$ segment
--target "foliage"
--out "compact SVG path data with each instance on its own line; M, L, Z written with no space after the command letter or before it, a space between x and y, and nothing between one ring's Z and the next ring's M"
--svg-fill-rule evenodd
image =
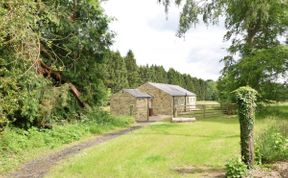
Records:
M59 11L58 21L49 21L49 23L41 26L41 41L42 43L41 56L46 63L62 71L62 81L69 81L76 85L82 94L82 98L87 104L94 105L102 105L105 103L106 95L106 89L103 82L105 76L102 74L104 73L103 62L105 54L109 51L109 47L112 43L113 33L110 32L108 28L108 24L110 20L104 13L99 1L94 2L85 0L83 1L72 1L67 0L61 1L47 3L47 6L50 5Z
M279 79L287 78L287 65L288 61L287 54L288 48L284 44L283 40L280 42L281 37L286 38L288 22L288 4L287 0L265 0L261 1L255 0L214 0L210 1L202 0L177 0L173 1L182 9L179 20L179 29L177 35L182 36L194 25L202 21L207 24L217 24L220 20L224 19L226 33L223 40L232 40L230 47L226 50L230 53L221 60L224 64L219 83L220 99L226 101L231 101L232 97L230 93L239 87L249 85L256 89L261 94L264 99L283 100L287 99L285 93L287 93L287 85L283 85L283 83L279 83ZM172 0L158 0L164 5L167 13L170 4ZM241 58L236 60L235 56Z
M245 174L246 176L248 169L247 171L247 166L240 160L242 159L233 159L231 160L225 165L226 169L226 177L229 178L241 178L245 177Z
M129 85L130 88L134 88L138 87L140 83L140 79L138 69L138 67L136 63L136 60L132 51L133 50L129 50L126 56L125 57L125 61L127 72L127 78Z
M284 120L288 118L288 105L287 103L281 104L281 103L279 104L271 104L262 106L259 110L258 108L257 114L256 112L257 119L262 118L278 118Z
M253 89L250 87L241 87L239 88L233 92L235 95L237 101L240 126L241 149L241 154L243 162L247 165L249 169L253 167L254 161L254 130L255 111L256 105L256 99L257 91Z
M26 1L8 1L0 4L0 77L0 128L9 123L22 127L28 128L32 126L45 127L54 121L70 118L77 112L83 112L77 104L72 95L68 93L70 90L66 83L73 83L81 93L81 97L87 104L95 106L104 105L108 95L107 91L103 82L104 64L102 64L104 55L109 49L113 35L108 29L109 18L104 14L99 1L90 1L86 0L80 1L59 0L53 1ZM44 76L39 70L38 61L42 62L48 66L50 70ZM52 76L53 71L57 76Z
M240 51L245 54L247 50L251 50L251 47L264 48L278 43L278 36L285 35L285 31L287 31L287 26L288 22L287 17L287 8L288 4L286 0L276 0L272 1L268 0L261 1L253 0L236 0L232 1L222 0L216 0L210 1L202 0L198 1L192 0L175 0L176 5L183 5L179 20L179 26L178 35L180 36L184 34L195 24L199 23L200 19L207 24L217 24L220 17L224 17L226 32L224 39L229 41L232 37L232 44L228 50L233 53ZM164 4L167 11L172 0L158 0Z
M277 123L272 126L264 131L257 137L256 142L256 146L257 152L256 157L258 162L261 163L270 163L276 161L281 161L288 160L288 134L287 129L288 131L288 126L287 122L278 120Z
M0 138L0 165L1 163L0 172L11 170L11 168L15 168L19 163L32 158L31 153L38 155L34 153L42 152L46 150L54 149L61 146L83 138L93 134L99 134L117 128L126 127L132 122L132 118L124 117L119 118L115 118L105 112L97 112L102 114L95 114L81 117L89 117L84 120L80 121L76 121L69 123L65 122L61 125L57 125L51 129L41 129L34 127L25 130L13 127L8 127L1 133Z
M45 87L52 84L47 80L42 77L37 76L34 72L28 71L26 73L21 65L13 62L9 64L9 55L6 59L0 58L0 71L1 75L0 90L0 99L1 103L0 108L0 115L2 122L9 123L13 123L19 126L24 127L28 127L32 125L37 123L42 118L39 118L41 107L40 108L41 99L45 90L44 86Z
M244 87L241 87L234 91L235 97L236 98L239 109L238 114L239 112L239 117L240 121L243 120L245 120L248 124L249 122L249 128L247 129L252 129L254 124L255 117L255 113L257 94L258 94L257 91L248 86Z
M112 115L107 112L99 110L100 109L95 108L94 110L88 112L86 116L88 119L87 121L91 123L96 123L101 125L105 125L122 126L127 126L134 121L132 118L123 117L125 118L119 117L113 117Z
M112 93L118 92L119 91L124 88L128 88L129 85L127 76L128 74L124 58L121 56L120 52L116 51L118 52L110 52L106 57L105 63L106 65L106 71L107 69L105 83L106 87L111 89Z
M208 100L218 101L219 99L219 92L217 88L218 82L218 81L216 82L212 80L207 80L207 90L205 99Z
M228 92L236 89L240 86L248 85L256 89L261 95L261 100L271 100L284 101L288 99L287 96L288 88L286 83L288 72L288 47L284 45L279 46L267 49L259 49L254 51L248 56L243 58L238 62L230 66L226 71L220 78L218 82L218 87L220 92L220 96L222 100L231 100L230 96ZM284 80L282 84L277 82L276 82L279 78Z

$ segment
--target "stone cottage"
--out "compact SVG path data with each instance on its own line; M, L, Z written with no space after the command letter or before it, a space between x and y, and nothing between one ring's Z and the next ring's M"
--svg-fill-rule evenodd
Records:
M156 115L173 115L173 114L176 108L177 111L188 111L196 108L196 95L193 93L177 85L158 83L147 82L139 87L137 88L142 92L144 92L152 96L151 101L151 105L149 106L150 110L150 114L151 116L151 112Z
M110 110L113 115L123 115L132 116L138 121L144 121L148 120L149 116L149 105L151 105L151 99L152 97L148 94L137 89L122 89L122 90L112 96L110 102Z

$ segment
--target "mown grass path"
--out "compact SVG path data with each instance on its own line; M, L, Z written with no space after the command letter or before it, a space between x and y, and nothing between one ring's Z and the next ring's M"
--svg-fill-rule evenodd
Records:
M44 177L44 175L48 172L51 167L55 165L58 161L62 160L70 156L77 154L85 149L102 143L120 136L123 135L127 134L135 130L143 127L143 126L148 123L141 123L143 124L138 124L128 128L124 129L122 129L119 131L108 133L101 136L97 136L79 144L73 145L57 152L53 153L41 158L28 162L21 167L20 169L15 172L8 175L7 177L27 178L31 178L36 177L34 178Z
M174 123L162 122L153 124L131 133L84 151L76 156L65 161L53 169L46 177L99 177L103 178L118 177L138 177L192 177L209 177L210 173L213 175L216 173L223 173L224 166L227 160L239 155L240 150L239 126L237 117L228 118L227 117L200 120L192 123Z

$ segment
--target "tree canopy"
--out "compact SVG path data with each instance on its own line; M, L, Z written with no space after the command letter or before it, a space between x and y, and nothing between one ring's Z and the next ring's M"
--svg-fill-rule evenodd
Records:
M109 51L109 47L112 42L113 35L108 28L109 18L104 14L99 1L91 1L87 0L79 1L62 0L50 1L36 1L7 1L0 4L0 62L0 70L1 76L0 89L1 103L0 114L1 122L12 123L26 127L33 125L43 126L47 123L49 123L51 118L65 118L77 111L79 107L84 107L88 105L102 105L106 96L106 92L103 80L103 68L101 67L105 54Z
M275 87L279 86L279 80L283 79L287 79L287 63L288 59L286 55L287 51L287 44L279 39L287 38L288 26L288 1L286 0L233 0L213 0L209 1L203 0L175 0L174 3L182 7L179 22L179 27L177 35L181 37L193 26L201 21L208 25L211 24L217 24L220 20L224 20L226 32L224 40L231 40L232 44L227 50L229 54L221 60L225 65L220 78L219 90L223 92L223 96L227 96L232 91L241 86L246 85L257 86L256 88L261 90L260 94L269 99L277 99L263 90L270 82L270 91ZM168 12L168 8L171 3L171 0L159 0L165 7L166 12ZM287 85L282 83L284 90L287 90ZM241 58L236 60L237 55Z

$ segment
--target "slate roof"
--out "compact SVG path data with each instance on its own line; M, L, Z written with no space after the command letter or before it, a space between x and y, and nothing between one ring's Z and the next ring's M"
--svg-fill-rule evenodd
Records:
M161 83L157 83L147 82L151 85L167 93L172 96L195 96L197 95L177 85L165 84Z
M144 92L139 91L141 90L135 89L123 89L123 91L128 93L133 96L137 98L152 98L150 95Z

